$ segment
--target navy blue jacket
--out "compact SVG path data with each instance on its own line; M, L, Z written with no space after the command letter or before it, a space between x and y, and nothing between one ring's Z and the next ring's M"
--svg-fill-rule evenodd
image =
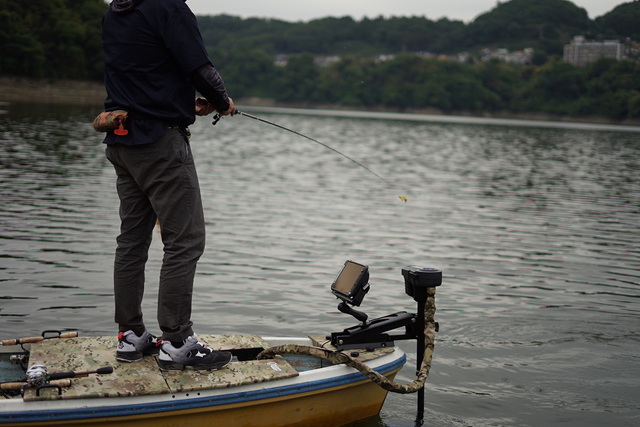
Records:
M109 133L104 143L119 143L134 145L153 142L161 136L168 125L188 126L195 121L195 87L190 75L202 67L211 63L199 31L196 18L183 0L114 0L103 17L103 41L107 97L105 103L105 111L120 109L130 112L126 125L130 133L124 137ZM229 99L222 85L223 97Z

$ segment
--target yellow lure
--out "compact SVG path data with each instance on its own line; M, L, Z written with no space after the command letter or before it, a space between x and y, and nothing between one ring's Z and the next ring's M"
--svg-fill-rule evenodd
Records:
M408 199L404 196L400 195L402 196L398 196L402 202L407 203Z

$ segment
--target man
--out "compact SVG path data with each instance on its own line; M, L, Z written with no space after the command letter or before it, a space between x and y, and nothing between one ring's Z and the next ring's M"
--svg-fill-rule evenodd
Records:
M114 269L115 319L119 326L117 360L125 362L140 360L143 355L157 354L160 368L166 370L182 370L186 365L198 369L217 369L229 363L232 354L212 350L198 341L192 328L191 315L193 281L197 262L204 250L205 230L203 210L196 170L189 144L188 126L195 121L195 115L207 115L215 110L222 115L234 115L236 111L233 101L227 94L223 81L208 56L194 15L183 0L113 0L103 18L103 42L105 66L106 111L126 111L126 120L120 128L107 134L105 140L107 157L114 167L117 175L117 189L120 201L121 232L118 237ZM144 288L144 272L153 229L159 221L164 248L164 256L160 276L157 314L162 336L161 342L148 332L143 321L141 306ZM195 89L207 100L195 103Z

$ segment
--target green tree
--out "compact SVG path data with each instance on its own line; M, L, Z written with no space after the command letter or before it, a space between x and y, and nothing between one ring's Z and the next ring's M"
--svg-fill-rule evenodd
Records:
M277 91L276 95L276 99L282 101L313 101L315 97L316 87L319 72L318 68L315 64L313 55L306 53L304 54L291 56L279 76L276 80L275 85Z
M353 106L372 106L379 102L379 89L376 85L374 75L376 72L373 60L368 58L364 58L354 55L347 55L337 62L324 69L320 74L316 94L317 98L319 102L331 103L338 103L342 105Z
M634 91L630 96L628 100L628 117L634 119L640 119L640 91Z
M413 54L403 53L396 56L394 59L380 63L375 82L380 91L380 103L384 105L400 108L412 107L416 106L415 97L417 86L424 78L420 67L422 59Z
M0 4L3 7L0 10L0 74L25 76L32 77L40 77L44 75L45 53L42 45L27 28L19 14L14 10L4 8L5 4Z
M480 63L476 66L476 70L484 88L491 92L486 107L490 109L517 109L516 99L521 83L521 79L518 68L513 66L493 59L492 61Z
M544 49L551 54L561 54L562 44L567 42L576 34L589 35L593 29L593 24L585 10L566 0L512 0L505 2L501 2L492 10L479 16L468 26L465 34L470 46L474 45L486 46L500 43L506 47L525 47L522 43L537 47L543 40L552 40L557 41L555 50Z
M34 77L72 78L100 78L102 69L101 60L100 22L107 5L101 0L32 0L28 1L0 0L0 74Z
M635 40L640 40L640 1L635 0L630 2L624 3L617 6L610 12L600 17L596 18L595 23L598 27L598 31L602 34L616 35L616 37L621 39L628 38Z
M581 102L589 103L590 107L584 106L581 112L603 115L619 119L639 117L637 113L637 100L640 95L640 64L632 61L617 61L609 59L602 59L590 65L587 69L589 79L587 83L588 94Z
M246 47L244 48L238 48L228 52L217 50L212 50L209 52L212 59L217 64L220 71L223 76L228 76L225 83L229 91L235 97L247 97L251 96L260 97L269 97L273 95L270 86L276 74L273 59L262 51Z
M585 69L563 62L554 62L543 66L538 69L529 85L525 90L523 98L524 109L531 111L540 111L558 114L570 114L576 111L578 100L587 94L587 73Z

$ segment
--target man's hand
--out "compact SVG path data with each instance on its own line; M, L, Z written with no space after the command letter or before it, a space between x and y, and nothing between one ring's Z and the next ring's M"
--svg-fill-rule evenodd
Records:
M196 99L195 110L195 114L199 116L205 116L210 114L214 111L217 111L220 116L224 116L229 115L233 116L238 112L233 101L229 96L229 108L225 111L218 110L210 103L205 99L200 97Z
M236 114L237 112L237 110L233 101L231 97L229 97L229 109L225 111L223 111L217 110L220 115L223 116L230 115L232 116Z
M198 116L205 116L211 114L214 110L215 112L215 107L211 104L205 99L203 98L198 98L196 99L195 108L195 114Z

